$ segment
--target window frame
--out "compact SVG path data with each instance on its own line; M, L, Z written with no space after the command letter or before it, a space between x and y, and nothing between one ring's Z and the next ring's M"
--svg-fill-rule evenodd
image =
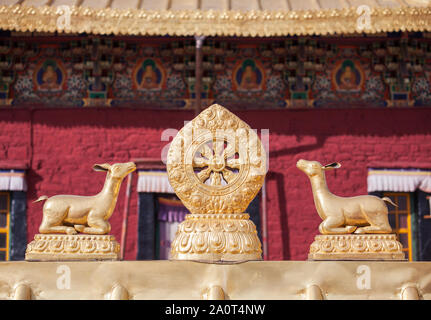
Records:
M413 215L411 203L412 199L412 194L408 192L383 192L383 196L391 197L406 196L406 210L400 210L395 206L393 210L389 210L388 215L395 214L395 228L393 228L393 233L397 234L397 238L399 241L399 234L407 234L408 242L408 249L403 248L403 252L408 252L408 261L413 261L413 243L412 232L413 234L412 225L412 213ZM400 228L399 225L399 217L398 219L399 214L407 214L407 228ZM395 201L395 203L398 204L398 200ZM392 211L394 213L389 213Z
M7 208L5 209L0 209L0 214L2 213L6 213L6 227L2 228L0 228L0 233L2 233L6 234L6 246L4 249L0 247L0 252L6 252L5 260L3 261L9 261L10 257L10 229L11 209L11 193L8 191L0 191L0 196L5 195L7 196Z

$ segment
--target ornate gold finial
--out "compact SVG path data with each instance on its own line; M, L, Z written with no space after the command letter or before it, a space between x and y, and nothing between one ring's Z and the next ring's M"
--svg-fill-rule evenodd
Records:
M215 104L206 109L194 119L185 125L173 140L168 152L167 169L169 180L175 192L191 213L179 227L171 248L171 259L210 261L240 261L261 259L261 246L254 223L249 220L249 215L243 212L262 187L266 171L266 153L255 131L233 114L223 107Z
M41 234L37 234L32 242L28 244L26 252L26 260L117 260L120 248L114 237L105 234L110 233L111 227L108 221L115 208L120 187L124 178L136 169L136 165L132 162L126 163L106 164L97 164L93 165L93 170L107 172L106 180L101 192L93 196L58 195L50 197L41 196L34 202L44 201L42 222L39 228ZM79 232L87 235L77 234Z
M309 161L300 159L297 163L297 167L309 177L311 183L316 210L323 221L319 227L319 232L325 236L317 236L310 248L309 258L316 260L344 259L351 260L405 260L401 245L393 234L387 235L393 231L388 220L388 209L385 202L397 206L387 197L381 198L370 195L364 195L352 197L342 197L336 196L330 192L326 184L325 171L340 168L340 164L336 162L323 166L318 161Z

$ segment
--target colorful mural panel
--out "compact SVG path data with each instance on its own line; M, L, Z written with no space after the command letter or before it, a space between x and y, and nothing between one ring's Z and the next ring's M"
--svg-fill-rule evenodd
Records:
M43 93L47 92L52 93L61 93L65 88L64 84L66 83L65 79L66 75L66 72L63 67L61 62L55 59L47 59L40 62L36 67L33 73L34 91Z
M233 85L233 90L238 96L245 95L258 95L262 94L265 89L265 71L262 65L259 60L249 59L244 59L246 60L240 61L234 69L232 81Z
M210 94L210 98L217 102L228 105L244 108L267 108L270 104L274 107L286 107L285 99L287 94L287 89L280 71L272 67L272 59L258 45L232 46L226 51L229 53L224 59L224 68L216 71L214 76L215 80Z
M236 108L266 108L379 107L431 106L431 38L382 38L371 40L359 37L346 45L342 39L320 38L306 38L221 40L208 38L204 41L202 66L203 72L201 97L205 105L216 102ZM88 106L128 106L175 109L193 107L195 97L195 44L193 39L149 38L144 42L137 39L124 39L108 37L76 37L60 40L49 37L21 39L0 38L0 105L7 105Z
M173 50L163 45L159 44L148 47L137 47L135 52L131 53L121 60L121 65L115 73L115 77L112 94L113 99L110 105L120 105L153 106L159 108L183 108L186 104L184 101L188 96L186 85L183 74L179 71L175 69Z
M316 73L316 79L313 84L312 90L313 100L314 107L340 107L349 105L379 107L386 106L385 95L385 86L381 74L372 70L372 63L371 59L361 56L357 47L351 46L339 46L333 56L326 59L326 64L327 68L320 72Z
M37 48L23 52L24 59L19 62L23 65L15 70L15 80L13 86L13 91L10 96L14 99L10 101L12 105L25 104L50 105L67 106L82 106L85 95L85 90L86 84L82 74L74 69L70 59L61 55L61 51L56 46L41 46Z
M359 92L363 91L364 73L361 66L359 62L349 59L339 61L333 71L332 80L334 85L337 92Z
M163 67L159 61L155 59L150 58L146 58L140 60L136 65L134 69L132 79L133 79L134 87L139 91L145 92L152 91L161 91L165 83L165 71Z

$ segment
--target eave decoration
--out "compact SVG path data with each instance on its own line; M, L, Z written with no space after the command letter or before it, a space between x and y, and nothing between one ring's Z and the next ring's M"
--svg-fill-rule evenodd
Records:
M19 5L0 5L0 29L23 32L53 32L128 35L163 36L191 36L195 35L214 36L240 36L263 37L284 36L327 35L361 33L374 33L400 31L422 32L431 30L431 7L396 7L392 8L378 7L371 8L367 13L370 23L365 26L357 21L364 13L355 7L339 9L330 9L295 11L278 11L256 10L245 11L227 10L156 10L104 8L100 9L70 5L70 23L57 23L65 13L61 7L49 6L31 7L33 6Z

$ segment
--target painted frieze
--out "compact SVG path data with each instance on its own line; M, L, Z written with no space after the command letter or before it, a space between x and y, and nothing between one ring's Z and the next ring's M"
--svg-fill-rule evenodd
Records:
M357 38L345 40L340 38L298 38L224 39L206 38L202 47L202 75L201 96L202 104L221 103L236 109L251 108L256 109L364 107L422 107L431 105L431 39L426 37L394 38L389 35L381 38ZM56 39L47 36L43 37L0 37L0 105L12 106L27 105L60 107L105 106L180 109L193 107L196 99L195 86L196 53L195 40L191 38L151 38L139 39L115 37L77 37Z

